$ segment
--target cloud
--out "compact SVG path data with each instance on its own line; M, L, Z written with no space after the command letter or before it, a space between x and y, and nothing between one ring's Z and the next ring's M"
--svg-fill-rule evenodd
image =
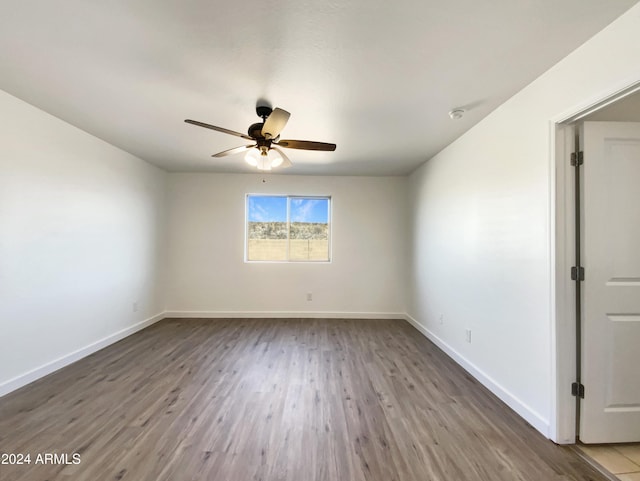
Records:
M314 208L320 201L313 199L291 199L291 222L309 222L312 213Z
M250 199L249 206L249 217L250 221L263 222L267 221L269 217L269 212L261 205L253 199Z

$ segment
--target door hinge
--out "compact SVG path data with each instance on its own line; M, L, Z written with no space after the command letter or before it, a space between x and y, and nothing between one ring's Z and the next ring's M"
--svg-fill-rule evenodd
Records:
M583 151L579 151L571 154L571 164L572 166L579 165L583 165L584 159Z
M584 281L585 279L585 272L583 267L575 267L575 266L571 268L571 280Z
M571 394L574 396L579 396L580 398L584 398L585 396L585 390L584 385L580 383L574 382L571 386Z

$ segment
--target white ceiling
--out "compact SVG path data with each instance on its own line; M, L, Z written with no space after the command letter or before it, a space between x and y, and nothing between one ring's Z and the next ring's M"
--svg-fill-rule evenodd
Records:
M245 0L237 3L214 0L64 0L23 0L4 2L0 10L0 88L104 140L169 171L250 172L241 155L212 160L211 154L243 144L242 139L186 124L182 120L190 118L245 133L249 124L260 121L254 112L259 98L292 112L282 138L336 142L336 152L310 152L286 149L294 165L285 173L341 175L401 175L410 172L563 57L631 7L637 0L351 0L318 2L310 0ZM465 118L453 122L446 113L456 106L468 110Z

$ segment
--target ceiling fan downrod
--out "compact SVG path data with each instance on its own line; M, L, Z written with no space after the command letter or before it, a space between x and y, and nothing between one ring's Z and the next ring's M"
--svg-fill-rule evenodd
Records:
M257 106L256 108L256 112L258 116L262 118L263 122L263 124L272 112L273 111L271 107L267 106Z

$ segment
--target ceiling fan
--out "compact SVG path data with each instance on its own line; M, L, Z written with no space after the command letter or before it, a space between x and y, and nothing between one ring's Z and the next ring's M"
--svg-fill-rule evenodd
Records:
M260 170L270 170L277 167L285 168L292 165L290 160L280 148L286 148L322 151L332 151L336 150L336 144L312 141L298 140L280 140L280 133L287 123L290 113L282 109L259 105L255 108L257 115L262 118L262 122L252 124L248 129L248 135L242 133L190 119L185 119L186 123L202 127L243 138L255 143L226 150L213 155L211 157L222 157L247 151L245 158L246 162Z

